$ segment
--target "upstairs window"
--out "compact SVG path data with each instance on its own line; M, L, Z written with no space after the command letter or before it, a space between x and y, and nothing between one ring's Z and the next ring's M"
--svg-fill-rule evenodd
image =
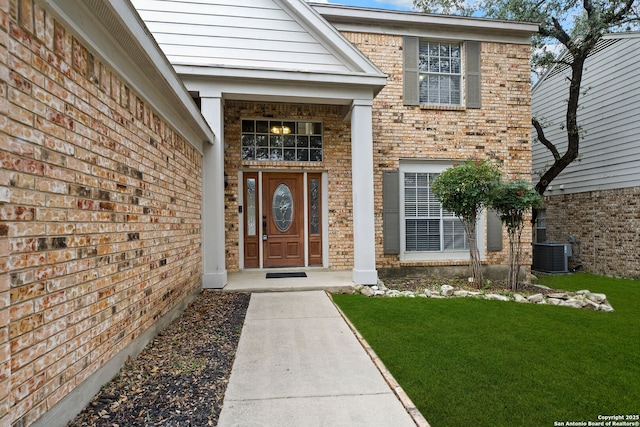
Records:
M405 36L403 48L404 56L403 85L403 99L404 105L458 109L462 107L469 108L481 108L481 43L477 41L470 41L458 42L423 39L413 36Z
M462 102L462 93L461 89L462 73L461 45L456 43L421 41L419 45L419 59L418 63L419 73L419 104L442 105L450 105L459 106Z
M241 144L242 160L273 161L314 162L323 162L323 135L321 122L251 119L242 119L241 124Z

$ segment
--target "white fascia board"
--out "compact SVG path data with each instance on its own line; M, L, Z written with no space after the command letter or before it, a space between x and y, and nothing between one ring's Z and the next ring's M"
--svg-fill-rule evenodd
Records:
M333 26L304 1L296 0L273 0L285 10L294 16L298 22L347 66L353 72L376 76L386 76L381 70L351 43Z
M299 82L283 81L269 81L230 79L212 79L195 76L184 76L185 86L192 90L197 90L202 98L210 97L231 100L263 102L276 102L295 103L324 104L349 106L356 100L373 100L375 94L371 86L361 86L346 84L339 85L333 84L315 84L311 85Z
M530 44L531 36L538 31L539 25L535 23L447 15L385 10L333 5L322 3L312 3L311 6L323 17L341 31L367 32L385 34L428 36L437 35L448 38L464 39L472 36L474 40L486 41L509 42L524 44Z
M84 0L80 3L76 0L42 0L46 8L69 29L104 62L114 69L116 73L176 131L202 154L204 143L213 143L215 135L191 98L182 82L148 31L135 10L128 0Z
M306 84L309 89L313 89L320 85L349 85L365 87L377 94L386 84L387 76L383 74L374 76L362 73L356 74L352 73L346 74L303 72L295 70L287 71L244 68L216 67L181 65L175 64L175 70L184 79L190 77L199 77L214 78L219 80L226 79L236 79L240 81L258 81L263 85L272 82L285 82L289 84Z

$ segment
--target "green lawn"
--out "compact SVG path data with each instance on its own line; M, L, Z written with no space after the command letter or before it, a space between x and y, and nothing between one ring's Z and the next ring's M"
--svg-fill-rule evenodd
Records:
M333 295L335 301L367 341L433 427L468 426L554 426L554 422L598 421L598 415L634 415L640 413L640 282L580 274L562 276L544 276L537 282L555 288L573 291L583 289L606 294L615 311L611 313L589 311L575 308L472 299L369 298L358 295Z

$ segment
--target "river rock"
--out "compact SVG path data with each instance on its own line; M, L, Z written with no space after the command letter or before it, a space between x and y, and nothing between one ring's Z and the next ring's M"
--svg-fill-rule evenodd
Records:
M600 306L601 305L587 298L588 299L583 300L584 304L582 307L582 308L592 310L598 310Z
M565 306L577 308L582 308L582 307L584 303L582 300L579 300L574 298L570 298L570 299L562 301L560 305Z
M546 296L549 298L560 299L565 300L570 298L569 294L565 293L550 293Z
M486 294L485 297L485 299L492 300L505 301L509 301L509 297L507 296L495 294Z
M599 306L599 310L602 311L609 312L613 312L614 310L612 306L608 303L604 303Z
M364 286L360 289L360 293L365 296L370 297L374 295L374 290L369 286Z
M587 295L587 299L592 301L598 304L600 304L606 301L606 295L601 293L590 293L588 294Z
M542 294L538 293L539 294L534 294L527 297L527 300L532 303L541 303L544 301L544 297Z
M468 296L469 292L465 290L457 290L453 292L453 295L459 297L464 297Z
M528 302L528 300L523 296L519 294L514 294L514 301L519 302Z
M441 288L441 294L444 296L452 296L454 291L454 287L449 285L442 285Z

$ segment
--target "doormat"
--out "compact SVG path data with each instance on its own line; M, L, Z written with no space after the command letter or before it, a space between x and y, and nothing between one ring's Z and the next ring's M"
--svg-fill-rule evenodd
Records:
M296 278L307 277L306 273L304 272L279 272L277 273L267 273L266 275L266 279L288 278Z

